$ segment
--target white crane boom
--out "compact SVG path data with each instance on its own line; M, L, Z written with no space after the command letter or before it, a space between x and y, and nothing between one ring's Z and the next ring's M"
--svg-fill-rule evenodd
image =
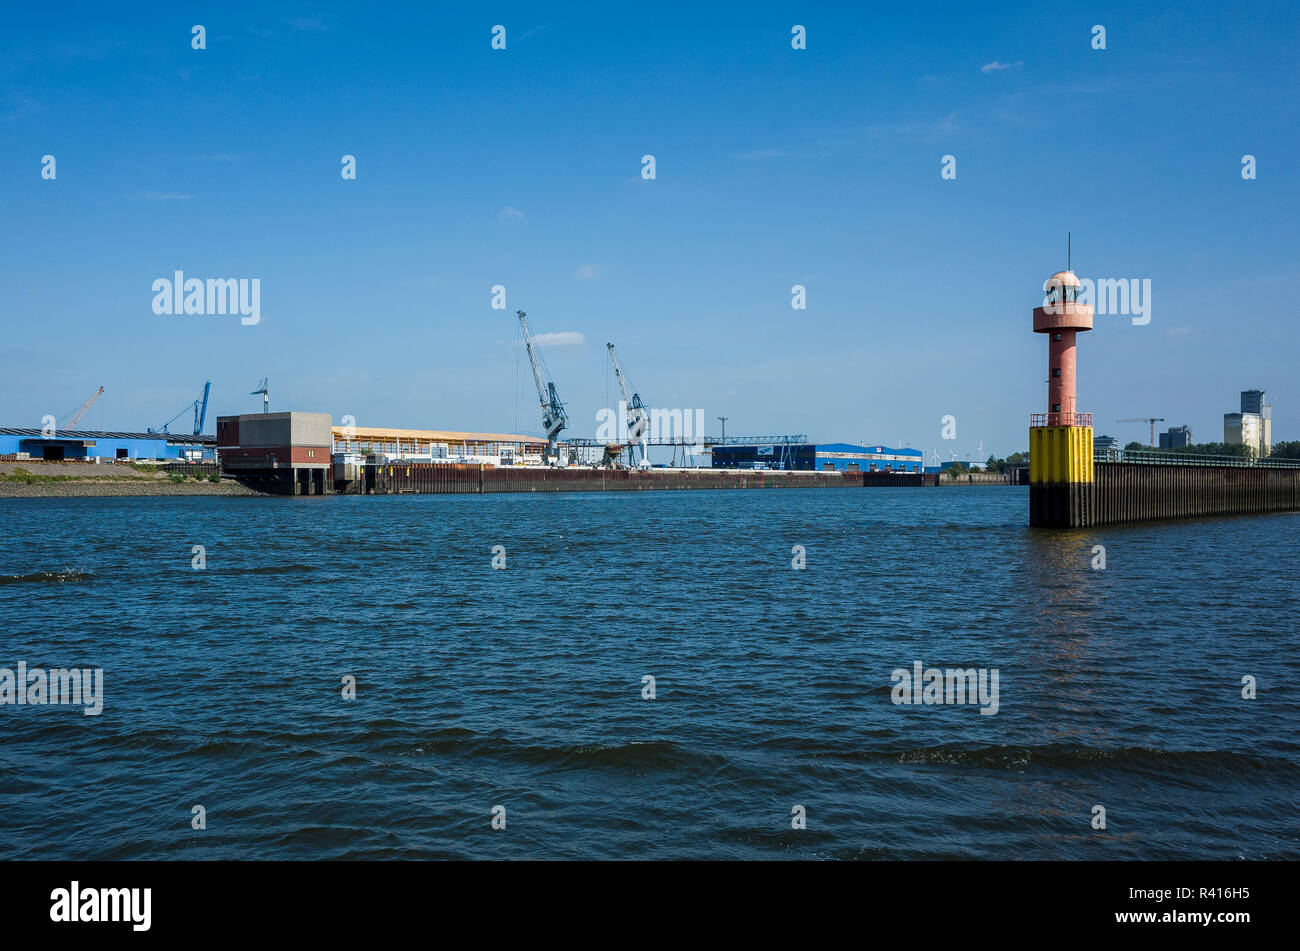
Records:
M102 385L81 407L69 420L64 429L71 429L94 403L104 391L104 387Z
M517 313L521 327L525 346L534 378L539 400L540 409L545 418L549 409L548 395L543 374L526 319L526 313L520 309Z

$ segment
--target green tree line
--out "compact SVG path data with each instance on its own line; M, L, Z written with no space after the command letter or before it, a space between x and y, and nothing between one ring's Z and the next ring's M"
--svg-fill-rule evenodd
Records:
M1026 451L1013 453L1005 458L998 458L994 456L990 456L986 463L986 469L990 472L1000 473L1010 466L1027 463L1030 455Z
M1139 442L1133 441L1124 446L1126 451L1140 451L1173 454L1211 455L1250 458L1255 454L1252 447L1243 443L1232 443L1214 442L1200 443L1174 448L1152 448ZM1269 457L1300 459L1300 441L1290 441L1274 444Z

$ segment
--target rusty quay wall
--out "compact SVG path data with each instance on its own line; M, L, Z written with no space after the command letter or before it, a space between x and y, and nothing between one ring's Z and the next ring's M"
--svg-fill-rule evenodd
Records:
M910 487L933 486L939 485L939 478L938 473L918 473L871 471L860 472L861 478L861 485L868 487ZM845 478L850 479L857 474L846 471Z
M1300 469L1258 467L1198 466L1096 462L1091 524L1107 524L1150 519L1167 519L1293 511L1300 511Z
M941 473L934 474L941 477L936 484L943 486L985 485L1007 485L1028 484L1027 475L1024 483L1018 482L1018 473L1010 472L991 473L987 472L967 472L955 477Z
M865 483L864 473L719 470L652 470L646 471L564 468L493 467L476 465L421 463L384 463L363 465L360 480L340 487L341 491L369 494L432 494L577 491L612 491L761 488L809 488L862 487Z

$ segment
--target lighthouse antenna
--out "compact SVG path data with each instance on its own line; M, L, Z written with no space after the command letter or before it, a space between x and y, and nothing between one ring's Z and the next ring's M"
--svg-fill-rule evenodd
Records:
M1072 272L1072 248L1071 233L1067 231L1067 271Z

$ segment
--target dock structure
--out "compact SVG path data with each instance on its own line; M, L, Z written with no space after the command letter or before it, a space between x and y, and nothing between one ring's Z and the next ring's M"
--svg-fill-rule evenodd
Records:
M1090 524L1100 525L1152 519L1175 519L1300 511L1300 461L1266 461L1251 466L1212 457L1188 457L1174 461L1113 461L1109 459L1094 461L1095 487Z
M747 471L700 469L616 469L581 467L516 466L496 467L484 464L473 465L426 463L366 464L357 491L363 494L415 494L675 490L708 489L823 488L860 487L864 484L861 473L789 471Z
M321 413L284 412L219 417L217 442L222 473L259 492L278 495L384 494L470 494L531 492L770 488L819 488L935 485L937 477L928 473L842 470L797 471L684 468L606 468L578 465L542 465L547 440L522 435L435 430L414 430L332 425L331 416Z

